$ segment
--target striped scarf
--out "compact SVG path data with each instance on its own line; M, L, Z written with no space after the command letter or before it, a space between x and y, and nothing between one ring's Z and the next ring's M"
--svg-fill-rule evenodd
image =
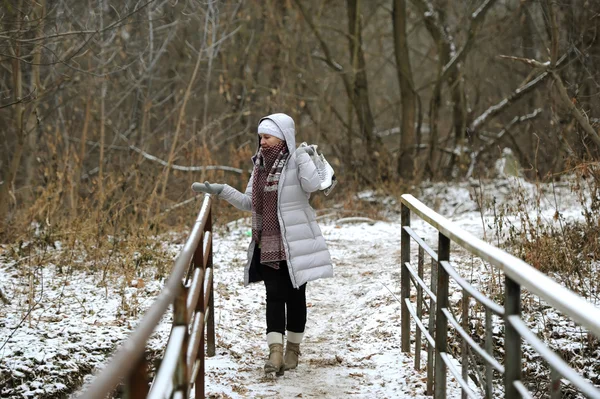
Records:
M277 207L278 197L278 185L281 173L287 161L289 153L285 141L277 145L265 148L260 148L255 161L252 190L252 239L261 247L261 256L260 263L278 270L280 261L287 260L282 240Z

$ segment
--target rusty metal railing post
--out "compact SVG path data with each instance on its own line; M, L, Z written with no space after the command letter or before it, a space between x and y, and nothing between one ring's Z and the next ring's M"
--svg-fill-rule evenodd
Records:
M468 314L470 297L466 289L463 289L462 296L462 305L461 326L465 331L469 331L469 325ZM461 353L461 375L464 381L468 381L468 356L469 346L466 340L462 338ZM466 390L462 390L461 399L467 399L468 397Z
M195 398L200 399L205 399L205 329L203 324L201 328L201 337L199 343L199 348L198 352L199 360L199 369L198 373L196 377L195 386ZM205 316L204 307L204 283L203 281L200 287L200 291L199 298L196 305L196 313L200 313ZM204 267L204 263L201 263L199 267ZM204 277L206 274L204 272Z
M402 203L401 210L401 223L402 227L401 236L401 350L404 352L410 352L410 314L405 300L410 297L410 278L406 263L410 263L410 236L403 228L410 226L410 209Z
M462 397L472 398L484 395L486 399L500 395L512 399L529 398L540 394L539 390L534 393L522 382L523 346L528 345L547 366L550 372L550 384L543 393L553 399L562 398L561 385L569 385L569 391L576 390L582 396L600 399L600 390L576 367L572 367L546 337L541 337L521 318L522 307L521 290L537 297L547 305L583 328L596 338L600 337L600 308L557 282L522 260L474 236L426 206L410 194L403 194L401 198L402 210L402 233L407 232L411 240L423 248L437 265L431 269L431 282L436 281L435 271L438 270L437 283L432 285L431 291L413 265L406 262L409 258L408 252L401 252L403 265L407 268L411 279L409 285L403 268L401 276L403 299L419 330L428 337L427 391L430 395L430 380L434 381L433 394L436 399L446 398L447 392L447 370L452 375L453 379L462 389ZM493 291L488 295L480 290L482 284L474 284L463 277L460 268L453 265L449 260L450 241L488 263L505 276L505 287L502 300L497 301ZM436 304L430 307L428 328L422 325L412 303L407 296L414 281ZM437 253L408 226L408 215L415 217L439 232L439 247ZM485 332L484 345L478 342L480 333L469 328L468 304L471 298L485 308ZM449 306L449 278L463 290L462 323ZM494 350L494 327L497 317L503 318L505 325L501 355L503 363ZM456 334L462 337L462 371L455 362L458 358L448 352L454 348ZM503 387L499 391L493 382L496 376L503 379ZM430 379L430 370L433 363L434 375ZM410 249L404 241L401 250ZM455 334L449 334L450 324ZM402 234L402 239L406 240L406 234ZM482 313L477 310L477 318Z
M442 310L448 308L449 304L448 294L449 280L448 274L441 264L442 261L449 261L450 249L450 239L439 232L438 246L437 279L436 305L435 352L435 370L434 399L446 399L446 366L440 354L447 352L447 337L448 323L447 318Z
M185 332L181 350L178 359L174 379L174 391L183 391L186 398L189 390L188 381L187 358L189 337L188 328L189 322L187 316L187 299L188 289L182 281L182 286L180 291L176 298L174 305L174 326L185 326Z
M415 332L415 355L414 366L417 371L421 369L421 331L418 327ZM423 307L423 288L417 283L417 297L416 304L417 308L416 310L418 319L422 321ZM422 280L423 278L424 254L424 250L422 246L419 246L418 251L418 275Z
M433 395L434 379L435 349L428 341L427 354L427 380L426 395ZM429 303L429 307L428 330L431 336L435 337L435 308L436 304L433 298L430 298ZM431 276L430 287L432 292L436 292L437 282L437 265L433 257L431 261L430 272Z
M125 390L124 399L131 399L146 398L149 392L148 375L148 364L145 351L131 373L127 378L125 386Z
M550 398L553 399L561 399L562 397L561 386L561 376L559 372L558 372L556 368L551 366L550 369L551 384L550 385Z
M487 353L491 356L493 356L493 337L492 312L490 308L486 306L485 311L485 321L486 331L485 348ZM485 369L486 382L485 389L485 399L492 399L493 395L493 366L486 362Z
M198 352L200 361L199 370L196 380L195 385L195 398L201 399L205 399L205 350L204 352L205 344L205 336L203 332L200 339L200 351Z
M135 399L149 396L153 398L178 398L189 397L191 384L196 382L196 399L204 398L204 339L206 304L210 295L204 296L204 287L205 263L210 267L210 279L212 279L212 261L206 262L211 250L203 245L207 239L202 235L207 227L212 231L212 222L208 222L212 201L210 196L205 196L200 210L190 233L159 296L146 312L143 318L130 336L88 388L76 397L83 399L103 399L112 394L119 384L123 383L126 397ZM173 310L173 323L161 365L157 370L152 385L149 384L148 367L145 352L148 341L165 314L172 306ZM190 334L190 322L193 315L194 325ZM206 232L207 237L211 237L212 233ZM200 367L202 372L197 373Z
M200 359L200 365L194 384L195 398L204 399L204 370L203 366L204 352L204 341L203 336L204 326L202 323L201 332L201 338L198 342L198 348L195 348L197 355ZM205 237L203 231L193 256L192 262L194 269L199 268L204 270L204 243ZM204 314L204 284L202 280L200 283L200 291L194 312L197 315L194 317L199 317L199 314ZM202 272L203 280L206 273Z
M215 341L214 306L214 298L213 279L211 279L208 289L210 293L208 308L207 331L206 329L207 337L207 354L210 358L216 354ZM210 249L207 262L207 271L209 267L214 273L213 264L213 257L212 234L210 236ZM208 217L206 231L210 231L212 233L212 209L210 209Z
M515 315L520 316L521 312L520 285L506 275L505 280L505 357L505 398L520 398L521 396L514 383L521 379L521 338L518 332L512 325L508 317Z

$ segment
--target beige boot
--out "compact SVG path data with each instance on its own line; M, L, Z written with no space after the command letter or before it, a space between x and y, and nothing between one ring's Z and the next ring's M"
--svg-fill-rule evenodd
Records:
M270 354L268 359L264 367L265 373L271 373L275 372L279 376L284 374L285 365L283 359L283 335L280 333L272 332L267 335L267 341L269 345Z
M298 358L300 354L300 344L302 340L303 333L296 333L288 331L288 336L285 354L284 360L285 366L285 370L295 369L298 365Z

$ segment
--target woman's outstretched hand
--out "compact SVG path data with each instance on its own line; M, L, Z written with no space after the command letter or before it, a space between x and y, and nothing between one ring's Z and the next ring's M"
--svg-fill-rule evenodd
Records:
M210 183L207 181L203 182L205 183L199 183L197 182L193 183L191 187L193 191L198 192L217 195L219 194L223 191L224 185L222 184Z

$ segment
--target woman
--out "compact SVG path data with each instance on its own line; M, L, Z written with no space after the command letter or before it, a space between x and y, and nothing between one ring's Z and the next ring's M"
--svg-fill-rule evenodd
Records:
M333 269L329 251L316 220L314 211L309 203L310 193L318 190L321 183L316 167L311 158L315 151L311 147L303 146L296 149L294 120L286 114L278 113L262 118L258 126L259 144L257 152L252 159L254 167L244 194L226 184L195 183L191 186L194 191L215 194L242 210L252 211L252 239L248 251L248 262L245 268L244 285L263 280L266 288L266 308L267 338L270 354L264 368L265 372L283 375L285 370L296 369L306 322L306 285L308 281L333 276ZM283 340L287 330L285 357L283 353Z

